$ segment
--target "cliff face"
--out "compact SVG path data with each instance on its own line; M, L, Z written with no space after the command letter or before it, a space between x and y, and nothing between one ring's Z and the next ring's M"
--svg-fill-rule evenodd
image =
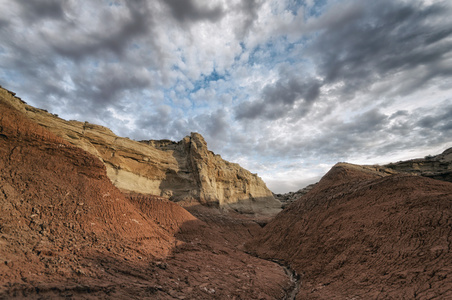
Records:
M445 181L452 182L452 148L449 148L441 154L434 156L428 156L422 159L422 158L399 162L386 165L385 167L392 169L399 172L404 172Z
M257 175L253 174L236 164L225 161L219 156L208 150L206 142L200 134L194 133L177 142L167 140L157 141L145 141L139 142L117 136L107 128L97 125L75 121L66 121L41 109L37 109L22 102L19 98L8 97L10 104L27 115L31 119L71 144L79 147L99 158L106 166L108 176L115 186L125 191L141 193L167 197L174 201L195 201L205 205L236 210L242 213L274 214L280 210L281 203L274 198L271 192ZM1 88L1 93L11 93Z
M237 164L223 160L220 155L216 155L208 149L207 144L202 136L197 133L192 133L179 142L164 141L141 141L147 145L166 153L170 153L177 163L177 169L167 169L165 178L160 185L161 192L177 200L183 200L192 197L204 204L233 209L245 213L264 213L268 212L275 213L280 210L280 203L273 196L260 177L244 169Z

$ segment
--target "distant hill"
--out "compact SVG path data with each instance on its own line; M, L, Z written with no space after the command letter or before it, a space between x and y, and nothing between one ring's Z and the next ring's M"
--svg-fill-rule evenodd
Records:
M412 175L417 175L436 179L445 181L452 182L452 148L448 148L443 153L434 156L430 155L423 158L412 159L405 161L401 161L381 166L377 165L362 165L361 167L368 169L373 169L383 173L391 174L402 173L408 173ZM283 209L313 189L316 184L311 184L295 192L291 192L283 194L274 194L275 198L281 202Z

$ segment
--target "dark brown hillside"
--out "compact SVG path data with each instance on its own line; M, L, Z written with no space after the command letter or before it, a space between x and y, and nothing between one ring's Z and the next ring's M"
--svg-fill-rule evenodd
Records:
M452 184L419 176L401 175L390 175L347 164L338 164L329 171L315 188L281 213L264 228L264 234L246 246L249 250L264 258L276 258L287 262L301 275L302 285L297 299L382 299L395 298L444 299L452 297Z

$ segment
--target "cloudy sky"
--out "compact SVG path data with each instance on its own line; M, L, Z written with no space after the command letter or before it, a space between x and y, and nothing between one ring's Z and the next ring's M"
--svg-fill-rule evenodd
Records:
M274 192L294 191L316 180L338 161L358 163L383 163L439 153L452 145L452 1L374 0L279 0L157 0L153 1L73 0L0 0L0 84L16 93L31 105L46 109L64 118L106 125L118 135L135 139L180 139L192 132L199 132L205 137L211 150L225 158L259 174Z

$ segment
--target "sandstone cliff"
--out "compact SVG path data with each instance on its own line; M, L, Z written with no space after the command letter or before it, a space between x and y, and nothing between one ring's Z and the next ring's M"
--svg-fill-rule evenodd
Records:
M194 133L177 142L167 140L157 141L144 141L140 142L116 136L112 131L107 128L85 122L67 121L45 111L25 104L11 92L0 88L0 94L12 105L17 109L23 112L31 119L73 145L77 146L96 156L105 164L108 176L115 186L125 191L141 193L167 197L174 201L195 201L205 205L218 207L226 210L231 209L244 213L273 214L279 212L281 204L274 197L261 178L236 164L225 161L219 156L208 150L207 144L200 134Z

